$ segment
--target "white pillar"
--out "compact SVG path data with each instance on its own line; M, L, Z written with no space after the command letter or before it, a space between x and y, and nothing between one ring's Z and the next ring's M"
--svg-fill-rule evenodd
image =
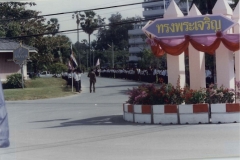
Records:
M167 63L168 79L168 83L170 83L174 86L176 86L178 81L178 78L180 78L179 81L180 79L179 83L180 81L180 86L183 87L185 86L185 72L184 53L180 54L182 55L177 56L173 56L169 54L167 54Z
M24 64L23 67L23 73L24 79L28 79L27 74L27 64Z
M236 22L238 23L236 24L238 25L234 26L234 32L235 34L239 34L240 32L240 7L239 3L238 3L233 13L232 19ZM240 81L240 52L239 50L235 52L235 75L236 81Z
M233 53L230 51L221 43L219 47L216 51L216 67L217 81L217 85L219 86L223 85L225 87L234 89L235 86L233 85L235 84L234 79L234 68ZM213 14L222 14L229 18L231 18L232 14L232 10L226 0L218 0L215 5L213 9ZM232 33L230 29L228 33Z
M206 87L206 83L205 66L205 56L204 52L201 52L197 50L190 44L189 45L189 64L190 82L190 88L193 89L197 89L204 88ZM196 4L194 4L189 13L189 16L195 16L202 15L195 5Z
M205 88L206 86L206 82L205 65L205 56L204 52L197 51L190 43L189 48L189 64L190 82L190 88L192 89L196 89Z
M185 85L185 68L184 53L183 53L178 56L173 56L168 54L167 57L167 61L168 79L168 83L170 83L174 86L178 85L177 84L178 78L180 75L180 87L184 87ZM171 1L171 2L164 15L165 20L166 19L171 18L181 17L185 16L183 14L175 2L176 1Z

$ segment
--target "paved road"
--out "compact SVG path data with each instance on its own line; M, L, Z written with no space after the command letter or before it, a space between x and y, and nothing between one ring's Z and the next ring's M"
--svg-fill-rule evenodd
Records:
M89 93L87 76L83 75L83 92L74 96L45 100L7 102L7 107L9 115L10 135L11 147L0 150L0 160L175 160L224 159L240 159L240 124L224 124L192 125L149 125L128 123L122 120L122 103L127 100L126 89L139 85L136 82L114 79L97 78L96 93Z

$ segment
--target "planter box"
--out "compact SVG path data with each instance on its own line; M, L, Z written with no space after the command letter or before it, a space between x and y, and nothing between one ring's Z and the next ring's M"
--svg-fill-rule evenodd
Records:
M133 108L134 112L134 121L132 122L139 123L152 123L152 106L150 105L136 105L132 106L135 108Z
M240 104L238 103L235 103L231 104L211 104L211 122L214 123L229 123L240 122Z
M126 121L133 122L134 121L133 106L134 105L127 104L123 104L123 119Z
M178 124L178 114L177 105L154 105L152 106L153 110L153 123L156 124Z
M192 124L205 123L209 123L209 108L208 104L188 104L186 105L179 105L179 114L180 124Z

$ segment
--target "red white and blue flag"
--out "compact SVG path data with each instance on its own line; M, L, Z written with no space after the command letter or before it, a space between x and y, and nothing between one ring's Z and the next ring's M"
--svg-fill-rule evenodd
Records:
M72 44L71 46L71 52L70 59L72 63L71 64L72 69L77 68L78 64L74 55L73 49L72 48ZM70 67L69 66L69 68L70 68Z
M96 65L97 66L101 65L100 64L100 60L98 58Z

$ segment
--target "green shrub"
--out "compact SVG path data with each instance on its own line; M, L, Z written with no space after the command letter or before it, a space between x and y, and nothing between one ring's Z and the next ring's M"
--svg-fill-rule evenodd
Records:
M6 84L7 88L22 88L22 75L19 73L14 73L14 74L7 76L7 79Z
M66 72L68 68L67 67L67 66L61 63L56 63L51 65L49 71L50 69L50 72L56 76L57 74L61 74L62 72Z

